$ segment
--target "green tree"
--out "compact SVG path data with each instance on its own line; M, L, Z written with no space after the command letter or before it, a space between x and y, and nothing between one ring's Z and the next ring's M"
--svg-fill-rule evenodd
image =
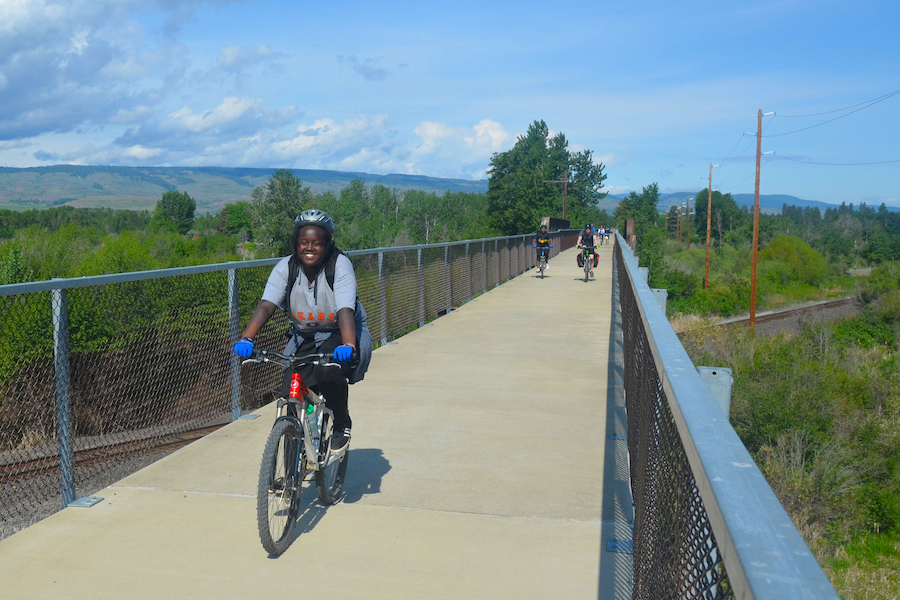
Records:
M511 150L493 155L489 169L488 206L492 227L507 235L535 231L542 216L562 216L563 188L553 180L563 180L568 173L567 211L571 221L577 222L598 215L597 202L607 195L601 191L605 177L603 164L594 164L591 150L573 153L568 150L568 143L564 134L560 132L550 139L547 124L543 120L532 122L525 135L519 137Z
M656 225L658 218L657 206L659 199L658 183L653 183L644 187L640 195L633 192L621 200L614 212L615 226L624 234L626 230L626 219L634 219L635 233L639 240L642 234L650 227Z
M0 247L0 285L3 285L27 282L31 280L31 273L26 268L22 256L21 244L18 242L13 242L6 247L5 251Z
M220 233L237 234L243 231L252 238L252 207L251 203L244 201L240 201L232 204L225 204L219 214L216 220L216 228Z
M254 239L273 256L286 255L290 253L290 242L294 219L306 208L312 205L312 194L308 188L303 188L301 179L295 176L291 170L282 169L276 171L265 185L255 188L251 194L253 205L251 216Z
M783 266L784 272L781 283L787 283L792 280L799 281L812 285L816 284L828 273L828 266L823 256L801 239L791 235L780 235L771 241L767 247L760 251L759 255L761 263L770 262L776 262Z
M193 225L196 202L186 192L166 191L158 202L151 218L149 226L150 231L171 230L183 235L187 233Z
M720 246L726 232L733 231L741 226L743 222L744 214L733 199L730 193L722 194L718 190L713 190L712 199L711 240L718 240ZM692 233L696 232L699 239L705 241L707 221L707 209L709 204L708 189L703 189L697 195L693 202L694 213L690 227Z
M402 211L406 228L414 244L436 242L443 237L444 229L444 223L448 221L452 212L447 201L448 195L441 197L434 193L415 190L405 192Z

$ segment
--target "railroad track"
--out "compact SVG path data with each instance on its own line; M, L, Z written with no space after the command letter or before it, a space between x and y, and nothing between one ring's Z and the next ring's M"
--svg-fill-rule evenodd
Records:
M219 429L228 423L223 423L189 430L184 432L170 435L110 444L74 452L74 468L85 467L130 458L136 456L178 449ZM0 465L0 483L7 483L53 473L58 473L60 469L60 460L58 454L25 461Z
M780 311L770 311L756 315L756 324L791 318L797 316L804 315L848 305L855 304L855 296L854 296L818 302L814 304ZM749 323L749 316L745 316L724 321L719 325L725 327L747 324Z

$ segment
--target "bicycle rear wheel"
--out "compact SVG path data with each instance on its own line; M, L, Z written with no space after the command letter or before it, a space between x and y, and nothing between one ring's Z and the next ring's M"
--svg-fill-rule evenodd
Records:
M342 488L347 468L349 451L345 449L342 453L331 455L331 439L332 427L330 422L323 423L322 440L328 442L322 444L320 465L324 459L324 465L315 472L316 485L319 499L325 505L335 504L341 498Z
M257 505L258 530L263 547L271 555L276 556L282 554L292 543L298 510L301 486L305 473L305 461L302 456L302 432L293 421L285 419L276 421L265 446L259 475Z

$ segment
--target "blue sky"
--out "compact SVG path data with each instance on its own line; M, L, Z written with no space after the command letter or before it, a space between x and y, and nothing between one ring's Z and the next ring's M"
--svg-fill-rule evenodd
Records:
M777 114L764 118L763 161L761 192L821 201L900 205L900 164L825 166L806 163L865 163L900 160L900 94L854 112L838 111L900 90L900 3L889 1L776 0L765 2L529 2L379 3L333 0L328 2L145 0L0 0L0 166L22 167L54 164L288 167L483 179L492 154L508 150L535 119L543 119L553 132L564 132L573 150L590 149L606 167L608 192L623 193L657 181L663 193L704 189L710 163L722 164L713 174L713 188L734 193L754 192L755 136L758 109Z

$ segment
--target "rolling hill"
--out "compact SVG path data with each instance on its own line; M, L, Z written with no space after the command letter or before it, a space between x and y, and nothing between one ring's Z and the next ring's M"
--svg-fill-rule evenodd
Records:
M255 187L265 184L276 169L205 167L130 167L60 165L47 167L17 168L0 167L0 208L22 209L66 205L77 207L103 207L152 210L163 193L172 190L187 192L196 200L198 213L219 211L225 203L247 200ZM293 169L294 173L303 180L303 185L317 192L331 191L336 192L347 186L352 179L362 179L370 186L378 184L402 190L415 189L439 193L449 190L455 192L487 192L487 180L446 179L402 174L377 175L365 173Z

